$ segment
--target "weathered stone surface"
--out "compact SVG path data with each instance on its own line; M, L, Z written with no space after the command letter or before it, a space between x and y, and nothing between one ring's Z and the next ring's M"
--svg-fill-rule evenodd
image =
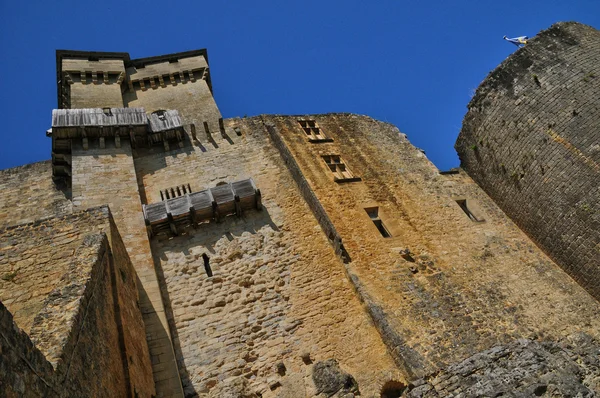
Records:
M278 152L269 147L269 139L259 119L226 121L226 130L238 125L247 135L232 135L233 144L217 140L219 147L206 146L205 151L197 147L171 151L167 157L160 151L139 151L136 160L137 173L143 177L145 193L159 197L159 189L188 183L195 189L251 176L262 192L263 211L247 211L241 218L228 217L220 223L205 223L181 232L180 236L157 236L152 239L154 258L164 275L165 290L169 298L180 370L186 394L209 394L226 378L245 375L251 388L267 397L288 391L286 378L293 374L304 374L313 361L334 357L350 372L356 372L358 381L366 392L375 393L384 373L396 369L376 331L369 322L344 275L345 271L307 207L299 198L297 189L281 163ZM208 255L212 276L207 276L202 254ZM358 372L366 356L373 362L371 368ZM280 375L279 362L285 364L286 376ZM156 167L162 158L167 167ZM308 361L303 360L301 355L308 353ZM304 380L305 387L313 383Z
M70 190L66 189L61 190L56 187L52 180L52 168L50 160L3 170L0 170L0 192L2 192L2 200L0 200L0 226L4 227L19 224L31 222L44 218L67 214L72 211L72 204L70 200Z
M469 174L516 223L566 271L593 295L600 300L600 184L600 144L598 138L600 127L600 31L585 25L570 22L556 24L531 39L526 46L510 56L484 80L471 101L455 146L461 159L461 165Z
M314 364L313 369L312 378L317 390L317 394L324 393L327 397L331 397L335 395L340 396L344 396L351 393L355 395L359 393L358 385L353 377L349 374L340 369L338 362L334 359L330 359L318 362Z
M298 169L326 213L311 208L326 231L330 222L335 227L351 260L346 266L346 272L406 380L425 375L499 343L521 338L547 337L557 340L567 335L583 331L598 337L600 305L533 244L475 184L464 172L443 175L393 126L362 116L346 114L302 116L314 120L332 143L309 144L297 118L284 116L262 116L262 120L273 134L280 134L294 161L286 159L287 166ZM327 154L339 154L351 171L363 179L357 182L335 183L330 169L321 156ZM378 208L378 216L392 236L383 237L365 209ZM483 221L472 221L455 201L464 198Z
M39 222L20 225L0 231L1 241L11 243L2 247L0 253L9 260L3 265L18 270L17 276L0 290L0 299L19 314L17 325L28 325L28 336L24 333L2 350L11 366L1 372L3 378L14 380L39 378L47 390L32 390L31 395L72 396L93 396L130 395L135 392L140 396L148 397L154 394L151 368L143 323L137 307L137 295L136 276L120 237L117 232L107 207L100 207L62 217L49 218ZM5 310L6 323L0 331L7 333L17 329L9 312ZM22 268L16 266L22 257L32 258L30 264ZM18 382L6 391L21 395ZM42 275L56 273L50 280L33 274L34 270ZM31 314L22 315L18 308L33 308ZM11 300L15 291L22 293L19 300ZM21 348L35 343L35 350ZM110 251L109 240L113 243L114 251ZM45 261L40 261L36 255L41 255Z
M558 342L541 342L523 339L504 345L497 346L472 356L463 361L453 365L431 377L416 381L405 395L408 397L433 397L458 396L462 397L483 396L498 396L523 397L541 396L556 397L595 397L600 388L600 345L586 334L579 334L570 337L568 341Z
M22 395L25 382L32 384L32 394L64 396L149 396L298 398L359 395L352 374L363 396L397 397L413 379L409 394L417 396L512 394L585 394L598 389L596 338L600 338L600 305L536 247L464 172L441 173L394 127L364 116L346 114L275 116L222 120L212 96L204 51L131 61L125 53L77 53L66 65L86 68L79 78L65 75L58 100L64 107L122 105L145 107L147 111L177 109L187 130L178 138L155 137L159 145L138 145L126 131L101 131L102 137L84 137L85 130L52 148L71 152L58 156L66 186L58 190L50 181L49 162L0 172L0 185L10 195L0 206L0 222L9 227L0 232L0 298L31 336L21 333L4 307L0 308L3 336L0 369L6 371L10 394ZM251 177L262 191L262 208L199 224L190 217L170 226L170 231L157 235L146 229L141 205L161 201L165 190L185 186L193 191ZM587 166L594 165L595 143L589 153L554 130L549 136ZM599 41L575 31L568 39L560 35L550 52ZM510 98L510 88L532 90L505 74L491 86ZM588 244L569 232L561 236L573 254ZM69 215L74 209L87 209L108 203L115 221L111 221L107 208ZM566 347L564 337L582 332L590 334ZM538 75L532 80L538 89L551 81ZM564 66L547 61L562 80ZM576 50L574 64L589 65ZM572 108L572 118L585 115Z

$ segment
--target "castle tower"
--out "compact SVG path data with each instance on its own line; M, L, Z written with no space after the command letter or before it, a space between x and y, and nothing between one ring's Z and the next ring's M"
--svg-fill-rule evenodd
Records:
M5 196L0 203L0 330L2 337L0 384L15 396L24 395L24 379L33 394L64 397L117 395L152 397L257 397L378 396L492 395L500 391L522 394L588 395L599 389L600 372L595 365L600 337L600 304L573 280L521 231L471 177L461 170L440 171L396 127L365 116L344 113L313 115L264 115L223 120L213 98L205 49L134 60L125 53L58 51L57 61L59 109L52 111L52 160L0 171L0 187ZM554 130L554 140L578 156L573 168L561 162L566 171L590 164L594 157ZM579 40L589 46L600 39L584 30L569 28L568 47ZM523 64L547 50L530 45ZM502 86L510 85L519 68L494 81ZM473 156L465 158L468 172L478 178ZM512 115L511 101L491 113ZM487 156L488 140L500 145L492 133L479 153ZM464 129L476 126L472 108Z
M487 76L468 106L462 129L455 145L463 168L526 233L568 273L598 299L600 298L600 155L598 133L600 129L600 32L592 27L572 22L556 24L531 39L525 47L518 50Z
M63 107L53 112L52 138L54 179L70 187L74 210L109 204L130 257L136 269L140 284L141 307L147 329L148 342L153 361L157 391L163 396L181 396L182 391L164 306L156 274L142 210L142 202L134 162L135 150L158 144L168 150L169 145L182 145L185 135L195 131L195 123L218 132L220 114L211 93L206 52L204 50L131 61L127 53L109 53L57 51L57 73L59 77L59 102ZM193 118L189 118L185 131L177 112L163 112L175 97L185 98L187 106L194 109ZM153 113L149 121L146 111ZM186 112L188 108L181 106L181 111Z

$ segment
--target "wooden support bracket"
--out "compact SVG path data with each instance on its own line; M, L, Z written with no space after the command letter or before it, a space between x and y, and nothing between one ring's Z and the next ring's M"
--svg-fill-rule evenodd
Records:
M221 220L217 202L215 201L212 202L213 217L218 224Z
M135 148L136 146L135 134L132 126L130 126L129 129L130 143L132 148Z
M226 138L227 136L225 130L223 118L220 118L218 119L219 129L223 138Z
M209 122L205 121L203 123L205 132L208 139L208 140L212 140L212 138L208 123Z
M242 209L240 199L238 195L236 195L234 196L235 208L236 216L241 217L242 215Z
M255 205L257 210L261 211L263 207L262 206L262 197L260 189L255 189Z

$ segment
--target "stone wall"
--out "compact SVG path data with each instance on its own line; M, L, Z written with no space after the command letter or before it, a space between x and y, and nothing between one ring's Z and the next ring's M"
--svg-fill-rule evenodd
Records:
M244 178L252 177L263 195L263 211L246 211L242 218L228 217L221 223L205 223L185 231L175 237L160 235L151 239L155 262L164 276L164 297L171 314L171 322L185 394L217 397L239 380L239 394L261 393L263 397L273 397L279 394L302 397L315 394L309 370L313 361L336 358L344 369L355 376L364 394L373 395L389 377L401 378L376 330L370 322L345 275L343 263L339 261L272 143L260 118L225 120L228 139L217 136L214 142L198 142L166 153L159 148L138 153L135 164L141 187L150 203L160 201L160 189L189 183L193 191ZM208 255L212 276L208 277L202 254Z
M121 92L121 85L116 83L106 84L101 83L96 84L89 81L86 83L77 82L69 86L70 92L70 108L99 108L110 107L119 108L123 107L123 100Z
M183 118L184 124L194 124L199 135L205 137L203 122L207 121L213 135L220 136L218 120L221 116L206 80L199 79L194 82L188 81L174 85L169 84L163 87L149 88L144 91L137 88L134 92L128 91L125 93L123 98L127 107L141 107L145 108L147 112L164 109L176 109Z
M119 59L100 59L96 61L90 61L88 57L83 57L79 59L73 58L61 58L61 63L62 72L69 75L61 78L67 82L68 102L71 108L92 108L115 107L123 107L123 103L121 85L121 81L117 82L119 73L125 74L125 69L123 60ZM83 83L81 72L87 72ZM96 74L95 83L92 73Z
M600 312L599 304L538 249L526 237L464 172L443 175L395 127L357 115L333 114L295 117L262 116L264 123L274 126L276 133L281 135L307 181L340 235L351 260L347 265L347 271L360 296L364 298L370 313L390 351L398 354L406 379L414 378L498 344L523 337L548 336L557 338L582 330L597 334L598 323L594 316ZM347 168L361 181L335 182L333 174L323 159L323 155L340 155ZM297 119L313 119L332 142L310 143ZM392 237L383 237L366 210L378 207L378 216ZM472 220L456 202L464 199L479 221Z
M600 128L600 32L590 27L575 23L559 23L540 33L523 48L516 51L485 79L470 102L456 146L462 166L510 217L567 272L598 299L600 295L600 187L600 150L597 133Z
M6 226L30 222L42 218L66 214L72 212L72 206L68 198L71 192L58 189L52 181L52 170L50 161L43 161L0 171L0 189L2 193L2 201L0 201L0 226Z
M597 353L600 349L597 341L582 333L569 336L559 342L522 339L478 353L435 374L423 379L416 380L403 390L406 397L415 398L420 397L424 398L446 396L550 396L554 397L595 396L600 389L600 371L598 367Z
M156 358L153 362L154 377L158 391L181 392L181 383L179 379L169 331L155 271L142 211L140 193L138 188L131 147L128 140L121 140L121 148L115 148L114 142L107 140L105 148L100 149L97 141L90 142L88 151L83 149L80 142L72 142L72 187L74 208L83 208L108 204L114 217L116 225L139 279L140 307L147 330L146 334L151 354Z
M2 249L3 266L16 270L15 276L5 281L0 296L4 303L8 302L8 309L20 314L19 308L31 308L30 312L16 319L18 326L29 325L28 334L37 348L9 354L11 361L26 361L25 355L34 356L36 363L47 375L44 382L54 395L65 396L107 396L111 395L130 396L135 393L146 398L154 394L151 367L143 322L138 307L136 276L107 208L102 207L60 217L8 228L2 232L2 242L8 242ZM30 378L22 362L8 370L8 380L20 380ZM24 337L18 337L21 346L29 344ZM6 327L1 332L9 334L14 327ZM109 238L116 249L114 253L110 251ZM18 265L24 260L28 260L27 265ZM40 361L38 353L44 357L44 361Z
M8 398L25 397L60 396L61 391L54 386L54 371L52 366L30 340L29 336L14 323L12 315L0 301L0 375L0 390L3 396Z

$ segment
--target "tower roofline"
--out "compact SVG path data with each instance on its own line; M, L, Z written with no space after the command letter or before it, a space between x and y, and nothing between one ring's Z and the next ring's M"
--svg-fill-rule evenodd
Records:
M198 56L203 56L208 66L209 63L207 49L199 49L162 55L135 59L131 59L129 53L125 52L109 52L91 51L69 50L56 50L57 95L57 104L60 104L61 92L61 87L59 83L62 78L62 60L66 58L87 59L91 61L103 59L118 59L123 60L125 68L130 67L134 67L139 68L151 64L163 62L174 62L182 58L186 58ZM212 84L210 78L210 72L206 77L206 81L212 93Z

